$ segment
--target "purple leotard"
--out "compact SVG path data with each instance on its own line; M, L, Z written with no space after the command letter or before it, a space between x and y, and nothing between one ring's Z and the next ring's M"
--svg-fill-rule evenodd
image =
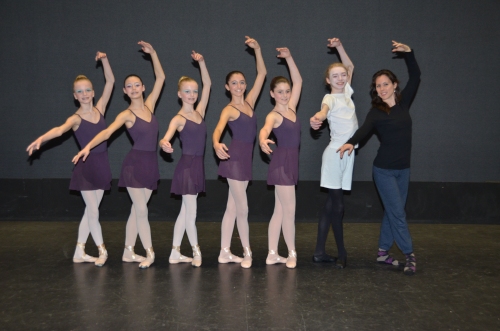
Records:
M183 115L178 115L185 118L186 122L180 134L180 139L182 143L182 155L175 169L172 181L171 193L182 195L194 195L205 191L204 156L207 129L204 119L199 124L187 119Z
M72 190L82 191L93 190L109 190L111 186L111 182L112 176L108 158L107 145L106 141L93 148L85 161L79 159L73 170L69 188ZM84 148L98 133L106 128L106 124L104 118L99 111L99 121L95 124L86 120L81 117L81 122L78 128L74 133L80 146Z
M150 123L138 117L131 111L136 116L136 120L133 126L127 129L134 142L133 147L127 155L123 162L118 186L122 187L141 188L146 188L152 190L157 189L158 181L160 177L159 172L157 152L156 150L158 134L158 123L156 117L152 114Z
M301 129L297 115L295 123L279 114L284 118L281 124L279 127L272 129L277 139L277 147L273 152L271 161L269 165L267 180L267 185L281 185L285 186L296 185L298 181L299 150Z
M232 132L232 139L228 153L230 157L229 159L220 161L218 171L218 175L227 178L242 181L248 181L252 180L252 161L254 144L257 130L257 120L255 112L254 112L252 117L250 117L235 107L231 105L231 106L239 111L240 115L236 120L227 122Z

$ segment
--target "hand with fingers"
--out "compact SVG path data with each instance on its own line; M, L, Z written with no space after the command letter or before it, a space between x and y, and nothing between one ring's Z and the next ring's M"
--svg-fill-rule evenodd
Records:
M280 53L276 56L279 58L281 58L285 59L291 56L291 54L288 48L286 47L282 47L280 48L276 48L276 50Z
M245 39L245 44L251 48L255 49L259 49L260 47L260 46L256 40L248 36L245 36L246 40Z
M393 47L392 52L411 52L411 48L408 45L400 43L396 41L392 40L392 45Z
M28 146L26 150L29 154L30 157L34 151L41 149L40 148L40 147L43 141L42 141L41 137L37 139Z
M310 118L310 125L312 129L317 130L322 126L323 122L317 115L314 115L314 116Z
M221 160L225 160L230 158L230 155L226 152L228 152L228 150L227 146L223 143L214 143L214 149L217 155Z
M343 145L337 150L337 153L340 152L340 157L342 160L345 151L348 151L348 155L352 155L351 154L354 149L354 146L351 144L347 144L347 143Z
M334 48L332 47L337 47L341 45L340 39L338 38L329 38L328 41L327 47Z
M260 142L260 147L263 152L269 155L272 154L273 151L272 150L269 146L269 144L275 144L274 140L266 139Z
M160 140L159 144L163 151L167 153L173 153L174 149L172 147L170 142L165 139L161 139L163 140Z
M107 57L106 53L105 53L98 51L97 51L95 59L95 61L98 61L102 59L107 58Z
M145 53L151 54L155 53L155 51L152 46L152 45L148 43L143 41L139 41L138 43L141 47L142 51Z
M204 59L203 55L202 55L198 53L196 53L193 49L191 56L192 57L194 61L201 62L205 61L204 60Z
M76 165L81 157L83 157L83 161L84 163L90 153L90 150L86 148L83 148L72 160L72 162Z

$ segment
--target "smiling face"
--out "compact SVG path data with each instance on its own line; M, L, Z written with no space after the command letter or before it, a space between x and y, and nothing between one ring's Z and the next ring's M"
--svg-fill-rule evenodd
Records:
M390 78L386 75L381 75L375 79L375 86L378 96L385 102L389 105L391 106L395 104L395 90L397 87L397 83L395 82L393 83Z
M244 95L246 88L246 81L244 76L240 73L235 73L229 77L229 79L225 86L228 91L234 96L240 96Z
M80 79L74 83L74 98L80 102L80 104L87 104L92 102L94 95L94 91L92 85L90 81L86 79Z
M271 96L275 99L276 103L283 105L287 105L289 101L291 93L291 89L289 84L285 82L281 82L276 85L273 90L270 91Z
M344 67L339 66L331 68L328 75L327 79L326 77L326 81L330 86L333 94L334 93L343 93L344 91L345 85L347 84L348 80L348 74Z
M198 85L196 82L192 81L184 81L179 88L178 95L178 97L183 101L181 102L186 103L192 105L197 101L198 95Z
M145 87L142 83L139 77L135 76L129 76L125 81L124 87L123 90L126 95L131 99L141 98L142 97L142 93L145 91Z

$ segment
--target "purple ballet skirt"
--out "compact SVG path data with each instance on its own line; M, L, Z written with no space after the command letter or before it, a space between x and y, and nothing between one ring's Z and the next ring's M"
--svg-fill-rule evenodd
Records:
M183 129L180 133L180 139L182 143L182 149L183 153L175 169L172 181L171 192L178 195L194 195L205 191L204 153L205 147L207 129L204 120L199 124L187 119Z
M298 181L299 150L301 129L299 120L297 116L295 123L284 117L282 123L279 127L272 129L277 139L277 147L273 152L271 161L268 168L267 185L281 185L286 186L297 185Z
M74 167L69 186L70 190L84 191L99 190L110 190L111 184L112 176L108 158L107 146L107 142L103 142L91 150L86 160L80 159ZM80 146L84 148L98 133L106 128L106 124L104 118L100 112L100 120L95 124L82 118L78 129L74 133Z
M156 191L159 178L160 178L158 163L158 157L156 149L158 133L158 123L156 118L153 113L150 123L136 116L136 120L133 126L127 129L131 136L134 142L133 147L124 159L118 184L119 187L144 188Z
M230 157L229 159L220 161L218 171L218 175L230 179L242 181L248 181L252 180L252 166L253 152L257 129L257 119L254 111L252 118L240 111L240 115L236 120L227 122L232 132L232 139L228 153Z

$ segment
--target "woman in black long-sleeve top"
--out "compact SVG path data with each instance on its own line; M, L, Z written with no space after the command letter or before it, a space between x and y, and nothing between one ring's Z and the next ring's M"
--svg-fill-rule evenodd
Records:
M416 273L416 262L411 237L406 219L405 207L408 190L410 174L410 163L412 132L412 122L409 112L410 105L416 94L420 80L420 71L413 52L409 46L393 41L393 52L401 52L408 68L409 80L404 89L400 92L398 79L390 70L380 70L374 74L371 86L372 107L363 124L356 132L339 150L341 157L345 151L352 152L355 145L374 130L378 133L381 144L373 164L373 177L384 206L384 215L381 226L379 241L379 251L377 255L377 261L384 264L399 265L398 261L393 258L388 252L395 241L406 257L404 272L408 276Z

